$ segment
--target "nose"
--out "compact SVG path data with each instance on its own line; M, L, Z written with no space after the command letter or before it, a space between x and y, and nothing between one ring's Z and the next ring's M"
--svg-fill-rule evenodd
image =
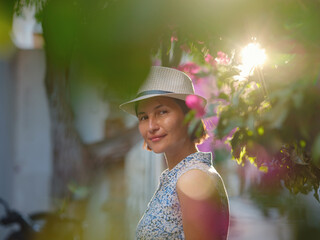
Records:
M149 132L150 132L152 133L158 130L159 128L159 126L156 118L152 117L150 117L149 120L148 125L149 123L149 130L148 128Z

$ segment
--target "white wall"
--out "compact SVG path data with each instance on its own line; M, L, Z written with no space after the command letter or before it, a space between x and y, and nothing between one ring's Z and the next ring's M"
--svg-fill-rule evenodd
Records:
M73 110L75 115L75 125L84 143L92 143L100 141L104 139L105 135L105 122L109 114L109 105L106 100L103 99L103 92L99 91L99 87L89 82L90 76L85 80L79 79L80 77L85 78L85 74L78 74L74 73L76 74L71 74L71 78L70 83L72 91L71 95L72 105ZM73 71L77 72L78 68Z
M15 209L23 213L30 213L36 211L48 210L50 206L51 157L50 127L47 100L44 88L45 61L43 52L40 50L18 50L12 60L0 61L0 172L0 196L8 202L11 208ZM0 227L0 240L4 237L6 229ZM4 210L0 207L0 217Z
M14 71L15 75L14 79L15 91L14 97L15 101L14 112L15 119L14 120L13 161L13 203L14 207L27 213L30 212L44 210L48 209L50 205L50 192L51 172L52 168L51 163L51 154L50 125L47 99L44 86L45 60L44 54L42 50L21 50L17 53Z

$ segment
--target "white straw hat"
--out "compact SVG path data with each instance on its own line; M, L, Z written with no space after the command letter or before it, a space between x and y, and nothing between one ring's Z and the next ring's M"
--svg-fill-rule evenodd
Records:
M159 96L164 96L178 99L185 100L188 95L195 95L193 86L192 81L185 73L175 69L171 68L157 66L153 66L146 81L139 90L136 98L130 101L124 103L120 105L121 109L131 114L136 116L135 108L135 104L139 101L149 98ZM206 99L202 97L197 95L199 97L206 103Z

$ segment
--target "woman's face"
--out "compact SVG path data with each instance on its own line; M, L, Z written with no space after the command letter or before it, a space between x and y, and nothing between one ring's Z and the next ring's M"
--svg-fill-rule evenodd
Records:
M139 130L144 139L148 146L150 148L156 153L172 153L183 150L184 145L187 141L191 141L188 135L188 130L187 126L183 122L185 117L183 112L179 105L171 98L167 97L156 97L145 100L143 100L138 104L137 114L139 121Z

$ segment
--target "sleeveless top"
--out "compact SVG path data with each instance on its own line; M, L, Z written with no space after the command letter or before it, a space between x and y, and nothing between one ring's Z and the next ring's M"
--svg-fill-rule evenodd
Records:
M159 186L149 203L145 212L138 224L136 231L136 239L185 239L182 222L182 215L176 189L176 184L180 176L189 170L198 169L214 177L218 180L216 184L216 189L220 198L224 219L221 220L223 226L221 229L221 239L227 239L229 220L229 212L228 199L222 179L212 165L212 157L211 153L197 152L188 156L180 162L171 170L166 169L160 176Z

